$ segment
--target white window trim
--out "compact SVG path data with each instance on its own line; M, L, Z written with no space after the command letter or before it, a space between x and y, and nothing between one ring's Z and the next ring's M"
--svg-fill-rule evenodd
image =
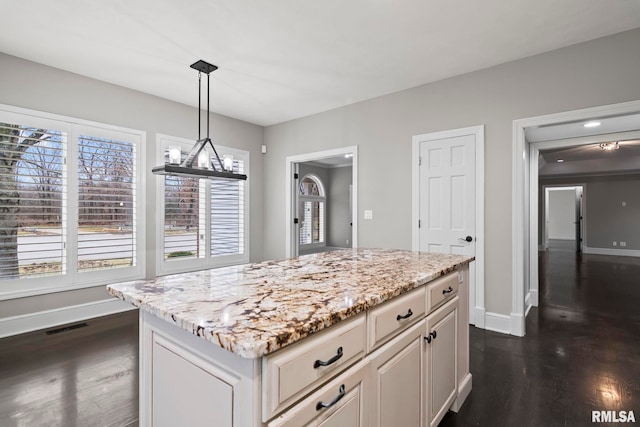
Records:
M145 160L146 132L138 130L29 109L0 104L0 112L6 121L14 120L18 124L26 115L30 123L39 124L43 127L67 132L67 141L75 141L83 129L91 128L100 130L100 136L112 136L116 138L126 135L130 136L136 150L136 209L137 215L134 266L114 269L79 272L69 268L65 275L55 275L7 280L0 281L0 300L5 300L79 289L116 282L143 278L146 266L145 243L146 239L144 223L142 219L146 217L146 207L142 195L146 187L145 176L146 164ZM77 236L69 232L66 242L67 246L63 258L71 259ZM67 224L77 224L77 210L67 209ZM75 161L69 161L69 173L74 173ZM69 151L69 145L67 145L67 158L71 159L76 153ZM78 183L68 180L68 188Z
M164 196L165 190L164 179L156 178L156 240L157 244L156 257L156 274L160 276L170 274L187 272L247 263L250 258L250 215L250 183L249 179L245 182L244 195L245 208L244 225L244 249L243 254L225 255L213 257L209 257L210 235L205 237L207 258L181 258L168 261L164 259ZM192 148L195 141L163 134L156 134L156 164L164 163L164 152L166 148L173 146L180 146L183 152L187 152ZM225 155L231 155L235 158L243 160L245 173L250 170L250 153L245 150L216 145L216 149L221 158ZM210 227L209 221L207 221L207 232ZM207 205L207 215L210 209Z

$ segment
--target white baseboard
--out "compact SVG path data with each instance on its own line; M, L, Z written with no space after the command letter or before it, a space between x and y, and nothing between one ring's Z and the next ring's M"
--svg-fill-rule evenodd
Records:
M509 316L491 312L487 312L485 315L485 329L493 331L507 334L511 334L511 319Z
M450 408L452 411L457 413L462 406L472 389L472 376L469 372L458 385L458 395L456 399Z
M111 298L103 300L77 305L23 315L4 318L0 318L0 338L34 331L53 327L64 324L76 322L93 318L135 309L133 306L115 298Z
M525 315L524 317L526 318L532 306L531 299L532 301L532 298L531 291L528 291L525 297Z
M640 257L640 250L624 249L603 248L585 247L583 249L583 253L588 254L608 255L619 256L623 256Z
M506 332L512 335L521 337L525 335L525 316L521 314L511 313L511 316L505 316L510 318L510 332Z

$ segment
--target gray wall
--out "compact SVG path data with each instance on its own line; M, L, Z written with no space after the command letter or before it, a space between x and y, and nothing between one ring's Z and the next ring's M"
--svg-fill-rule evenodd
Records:
M359 219L365 209L374 209L374 220L359 222L359 243L361 247L411 248L411 143L412 135L485 124L485 293L486 311L509 315L512 307L512 239L511 226L512 204L512 138L513 120L528 117L640 99L640 30L633 30L467 74L265 128L265 141L270 150L265 157L264 257L269 258L283 257L285 250L283 217L285 204L283 167L287 156L355 145L359 146Z
M627 245L624 249L616 245L615 249L640 250L640 174L622 175L549 179L540 180L540 185L553 185L582 183L586 184L583 206L585 214L586 236L585 245L590 248L614 248L612 242L626 241ZM626 207L622 206L622 201L626 202Z
M350 196L349 187L352 183L352 167L348 167L329 168L330 178L329 176L328 206L328 218L329 222L327 244L333 247L352 247L352 232L351 221Z
M548 225L548 239L576 240L574 220L576 220L576 194L575 190L554 190L549 192Z
M157 133L192 139L197 138L197 110L191 107L61 70L0 53L0 103L15 106L146 131L146 197L148 212L146 223L147 247L146 272L147 278L155 275L156 225L153 210L156 202L155 188L157 177L151 174L151 168L156 163L154 147ZM250 188L250 212L261 212L263 205L263 156L259 150L263 141L263 127L223 116L211 114L211 127L217 144L248 150L250 154L249 184ZM78 291L34 297L24 298L19 301L0 301L0 317L3 317L107 298L101 286L97 291ZM263 238L262 215L250 215L250 251L252 260L262 260Z

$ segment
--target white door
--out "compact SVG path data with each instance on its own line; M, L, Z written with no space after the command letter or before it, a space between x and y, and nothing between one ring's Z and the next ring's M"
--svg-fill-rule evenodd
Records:
M420 240L419 247L421 251L470 255L475 255L475 135L466 135L457 137L420 142L420 219L419 232Z
M458 254L476 256L476 261L470 265L469 284L469 322L479 327L484 327L484 314L483 257L477 238L482 235L482 230L476 230L477 224L482 224L483 198L482 185L476 185L477 177L482 175L482 169L477 176L476 169L483 162L483 127L478 127L414 136L414 153L419 155L419 164L416 179L418 188L414 195L417 201L418 228L416 233L418 242L413 244L419 251Z

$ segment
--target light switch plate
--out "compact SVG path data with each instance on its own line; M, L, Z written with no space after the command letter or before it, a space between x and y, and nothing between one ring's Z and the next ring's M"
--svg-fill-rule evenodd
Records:
M371 210L364 210L364 219L367 220L372 220L373 218L373 211Z

